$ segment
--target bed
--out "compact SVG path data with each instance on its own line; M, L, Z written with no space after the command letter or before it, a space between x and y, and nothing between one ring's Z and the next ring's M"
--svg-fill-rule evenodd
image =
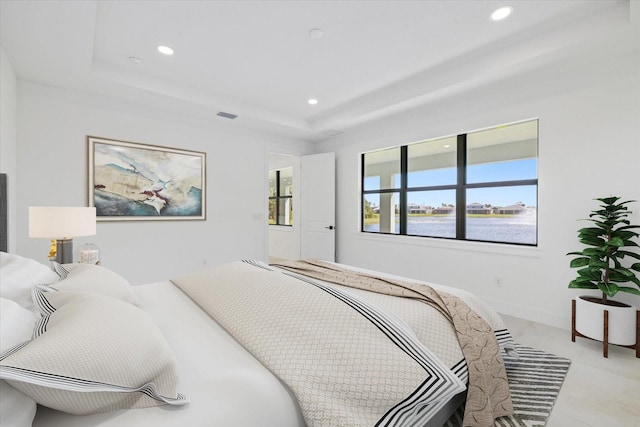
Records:
M162 282L131 287L123 277L104 267L80 264L56 265L54 271L39 262L2 252L0 290L3 303L0 372L2 391L2 426L103 426L138 425L142 426L217 425L245 427L362 425L439 426L470 396L474 387L469 379L480 364L466 362L452 324L434 308L406 295L394 296L368 288L372 276L386 287L424 285L417 282L333 263L267 265L258 261L243 260L218 266ZM430 288L453 295L489 326L490 342L476 345L481 353L495 344L498 354L491 357L493 365L501 365L501 353L514 351L513 340L498 315L470 293L433 284ZM505 396L484 398L491 418L470 417L469 425L493 425L493 417L509 414L508 383ZM346 286L335 277L344 269L350 282L357 274L361 287ZM304 270L325 268L329 275L318 277Z

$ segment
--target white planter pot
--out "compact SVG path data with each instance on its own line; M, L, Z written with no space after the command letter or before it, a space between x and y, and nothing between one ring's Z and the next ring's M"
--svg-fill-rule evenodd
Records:
M609 311L608 320L608 343L611 344L628 346L636 344L636 309L635 307L613 301L611 302L621 305L606 305L584 299L593 297L580 296L576 300L575 329L584 336L600 341L604 341L604 310Z

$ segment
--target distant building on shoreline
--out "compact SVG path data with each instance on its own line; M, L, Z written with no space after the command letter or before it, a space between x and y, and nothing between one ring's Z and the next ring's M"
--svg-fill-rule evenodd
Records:
M518 203L503 207L499 207L475 202L467 205L466 210L466 214L485 215L517 215L530 213L536 210L535 206L528 207L521 203ZM454 215L456 206L444 203L438 207L433 207L429 205L410 203L407 208L408 215ZM380 214L380 207L373 205L370 210L375 214ZM399 213L398 206L395 209L397 215Z

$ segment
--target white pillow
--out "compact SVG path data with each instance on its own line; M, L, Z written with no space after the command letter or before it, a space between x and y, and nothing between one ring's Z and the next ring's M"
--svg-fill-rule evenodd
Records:
M0 297L0 352L4 352L15 345L30 339L39 316L23 307L14 301ZM26 427L31 426L36 412L36 402L11 386L4 381L0 381L0 426L7 427Z
M34 332L35 338L24 345L16 347L0 355L0 377L42 405L73 414L89 414L122 409L155 406L166 404L181 405L188 403L188 399L176 391L178 381L174 356L157 326L144 311L128 303L103 295L65 292L42 292L36 289L36 304L44 316L37 324Z
M0 252L0 297L12 300L24 307L30 310L35 310L32 301L31 294L31 290L35 285L42 284L51 284L55 282L59 279L58 275L48 267L34 260L16 255Z
M16 302L5 298L0 297L0 352L3 352L12 347L23 342L31 339L36 322L39 320L40 316L28 310L21 306Z
M66 272L65 278L61 276L60 280L49 287L55 290L80 293L94 293L109 296L137 305L137 299L132 287L128 281L118 274L111 270L102 266L89 264L76 263L61 265Z

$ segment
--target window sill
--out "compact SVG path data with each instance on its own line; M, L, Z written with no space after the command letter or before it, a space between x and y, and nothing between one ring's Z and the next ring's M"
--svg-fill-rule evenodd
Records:
M472 241L466 241L413 236L406 236L387 234L381 234L361 232L357 232L356 235L358 239L401 245L408 245L433 248L480 253L491 253L503 255L510 255L520 257L540 258L541 254L540 246L534 247L535 246L516 245L504 243L495 243Z

